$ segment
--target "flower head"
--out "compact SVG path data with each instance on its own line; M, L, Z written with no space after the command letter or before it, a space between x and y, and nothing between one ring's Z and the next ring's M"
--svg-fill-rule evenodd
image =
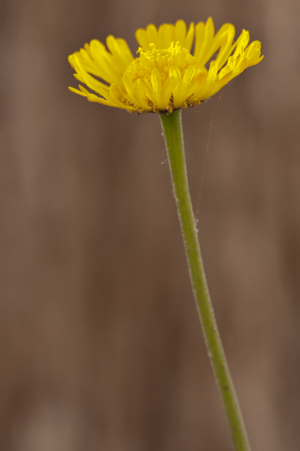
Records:
M190 24L188 31L184 21L178 20L175 25L163 24L158 29L153 25L136 31L136 38L140 46L137 52L139 56L134 58L125 40L116 38L110 35L106 40L107 48L97 40L93 40L82 49L69 56L69 62L76 72L74 76L80 82L85 84L89 90L79 84L79 90L71 87L69 89L93 102L137 112L171 112L176 109L197 105L219 91L222 87L248 67L259 63L262 59L260 41L255 41L249 44L250 36L245 29L234 43L235 29L232 24L224 24L215 35L213 20L209 18L206 23ZM190 52L195 38L194 53Z

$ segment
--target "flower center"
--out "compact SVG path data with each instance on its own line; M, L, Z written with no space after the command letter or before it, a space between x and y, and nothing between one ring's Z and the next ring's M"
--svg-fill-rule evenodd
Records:
M150 44L150 50L145 51L140 47L137 52L141 56L135 59L134 59L125 72L130 78L134 82L139 79L145 79L151 84L151 74L153 69L158 69L161 75L162 86L170 76L169 72L171 68L177 67L183 76L188 68L193 65L197 69L203 68L202 67L193 55L191 55L187 49L181 47L178 42L173 41L168 49L156 49L155 43Z

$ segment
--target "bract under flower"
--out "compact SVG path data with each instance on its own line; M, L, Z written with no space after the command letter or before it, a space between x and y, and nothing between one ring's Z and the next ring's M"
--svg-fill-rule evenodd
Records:
M69 56L69 62L76 72L74 76L79 81L87 86L89 90L80 85L78 90L71 87L69 89L91 101L136 112L171 112L176 109L197 105L213 95L232 79L249 67L262 61L260 41L254 41L249 46L250 34L244 30L234 44L235 29L233 25L225 23L215 35L213 22L210 17L206 23L200 22L194 27L192 23L188 30L184 21L180 20L174 25L164 24L157 29L153 24L144 29L137 30L136 37L140 47L137 52L139 56L134 58L125 40L108 36L106 42L108 50L100 41L93 40L82 49ZM190 53L195 36L195 52Z

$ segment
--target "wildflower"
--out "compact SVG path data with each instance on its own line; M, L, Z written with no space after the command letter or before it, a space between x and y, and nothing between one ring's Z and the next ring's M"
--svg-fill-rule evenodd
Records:
M249 44L250 36L245 29L234 43L235 27L227 22L215 35L213 20L209 18L206 23L200 22L195 26L191 23L188 30L184 21L178 20L175 25L163 24L158 29L152 24L145 29L137 29L136 38L140 46L137 52L139 56L134 58L125 40L116 38L110 35L106 40L107 48L97 40L93 40L82 49L69 56L69 62L76 72L74 76L80 82L86 85L88 89L79 84L79 90L71 87L69 89L93 102L137 112L165 112L197 105L214 94L248 67L258 64L262 59L260 41L255 41ZM194 53L190 52L195 38Z

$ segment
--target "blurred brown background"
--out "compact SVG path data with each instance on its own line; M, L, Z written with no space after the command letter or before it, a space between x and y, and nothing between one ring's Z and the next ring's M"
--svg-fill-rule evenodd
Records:
M126 1L1 0L1 81L0 248L1 252L0 317L0 450L7 451L226 451L233 450L224 414L205 349L189 282L158 115L137 115L91 103L67 91L67 85L78 86L66 57L94 38L104 41L108 34L126 38L134 53L138 48L133 34L137 28L181 19L197 22L212 16L218 29L226 21L234 23L238 34L245 27L253 39L261 39L265 61L244 73L207 103L184 111L183 118L191 188L207 275L220 329L252 443L255 451L298 451L300 447L300 202L300 151L299 25L300 3L295 0Z

